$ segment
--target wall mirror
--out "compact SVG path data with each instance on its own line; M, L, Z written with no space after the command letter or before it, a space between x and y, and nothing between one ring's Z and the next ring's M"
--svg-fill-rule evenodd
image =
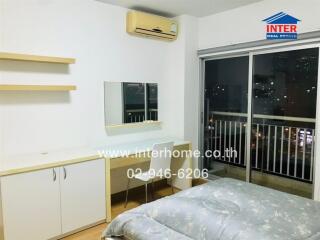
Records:
M158 120L158 87L156 83L149 83L127 82L104 82L105 108L105 122L106 126L120 126L126 124L148 123L157 122Z

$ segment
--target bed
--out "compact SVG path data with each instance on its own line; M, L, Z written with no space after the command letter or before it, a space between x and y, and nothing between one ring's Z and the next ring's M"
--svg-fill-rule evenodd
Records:
M111 222L103 235L107 239L121 237L121 239L142 240L189 240L193 239L214 240L284 240L288 239L307 240L320 239L320 203L315 201L292 195L233 179L224 178L198 186L141 206L121 214Z

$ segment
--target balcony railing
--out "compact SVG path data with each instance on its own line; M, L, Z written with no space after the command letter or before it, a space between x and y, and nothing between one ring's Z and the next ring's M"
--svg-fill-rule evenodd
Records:
M263 124L253 122L252 126L251 149L251 165L253 170L260 171L285 177L292 178L302 181L309 182L313 182L314 150L314 129L307 127L289 126L282 125L277 122L276 124ZM247 126L246 121L246 114L237 114L229 113L223 114L219 112L211 112L208 118L208 123L206 137L206 148L212 150L219 150L223 155L225 148L237 150L237 155L226 157L221 156L213 160L242 167L246 167L246 130ZM302 122L313 123L314 119L305 118L285 117L262 115L253 115L254 119L268 119L289 121L300 122L302 126ZM232 116L243 118L243 121L231 120L226 120Z
M145 119L145 109L133 109L131 110L127 110L125 113L125 117L126 123L128 123L143 122ZM148 120L157 120L158 118L158 110L156 109L150 109L147 111L148 117L147 121Z

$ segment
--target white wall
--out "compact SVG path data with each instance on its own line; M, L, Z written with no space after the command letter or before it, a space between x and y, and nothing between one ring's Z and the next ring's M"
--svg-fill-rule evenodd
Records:
M192 142L193 149L197 149L198 145L198 121L199 115L198 111L199 97L199 87L198 89L199 75L198 69L199 67L197 54L198 46L198 19L191 16L183 15L176 18L179 22L179 39L169 46L170 50L166 64L166 73L165 77L166 85L171 86L171 88L167 90L167 94L174 96L174 103L171 98L166 98L167 105L172 104L171 109L165 109L167 118L165 121L169 121L174 116L174 121L179 124L179 128L171 124L172 129L169 131L183 137L184 139ZM193 167L198 167L198 159L194 158ZM175 116L175 112L182 112L183 113Z
M279 12L283 11L301 20L298 26L298 32L301 33L320 30L320 22L319 18L320 2L319 0L310 0L306 1L300 0L265 0L260 2L217 14L205 17L199 19L199 49L203 49L239 43L265 39L265 24L262 20Z
M166 42L129 36L125 30L126 9L91 0L0 0L1 8L0 24L1 30L1 51L18 52L45 55L76 57L77 63L68 67L61 65L4 61L0 61L0 83L29 84L68 84L73 83L77 85L78 90L70 93L33 93L29 92L15 93L0 93L0 145L1 155L8 155L40 152L89 145L115 144L120 142L137 141L145 139L166 136L184 137L184 65L177 56L184 51L180 45L180 38L175 42ZM104 127L104 106L103 81L150 82L159 83L159 119L163 121L162 129L126 135L108 136ZM2 166L7 163L1 161Z
M199 102L200 98L199 91L199 60L197 55L198 45L198 34L196 34L198 31L198 19L194 17L184 16L185 34L185 56L184 91L185 94L184 99L185 106L184 119L184 138L192 142L194 150L198 149L199 145L199 137L197 129L199 128L199 118L200 114L199 107ZM196 168L198 168L198 164L199 159L195 158L192 165Z

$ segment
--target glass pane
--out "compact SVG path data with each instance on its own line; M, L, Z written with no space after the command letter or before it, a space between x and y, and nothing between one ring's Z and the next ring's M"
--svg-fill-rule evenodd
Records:
M248 79L248 56L245 57L231 58L207 61L205 67L205 90L206 98L210 107L215 111L228 112L243 113L247 113L247 93L248 85L247 87Z
M318 63L318 48L313 49L308 49L284 52L260 55L254 56L254 97L255 99L253 107L255 113L260 114L286 116L311 118L315 118L316 105L315 105L317 81Z
M252 101L253 105L252 138L251 146L252 181L259 184L303 196L308 197L312 197L313 167L313 158L317 87L318 65L318 48L272 53L253 56L253 97Z
M158 89L157 84L146 84L147 86L147 119L150 120L154 120L154 121L158 120Z
M204 157L204 168L207 168L211 174L223 177L230 177L245 180L245 151L247 114L247 96L249 57L245 56L243 57L238 57L206 61L205 66L205 112L204 147L205 153L215 153L214 156L208 155ZM216 155L218 152L221 155Z
M141 83L123 83L123 91L124 113L124 123L126 123L141 122L145 120L145 84Z

